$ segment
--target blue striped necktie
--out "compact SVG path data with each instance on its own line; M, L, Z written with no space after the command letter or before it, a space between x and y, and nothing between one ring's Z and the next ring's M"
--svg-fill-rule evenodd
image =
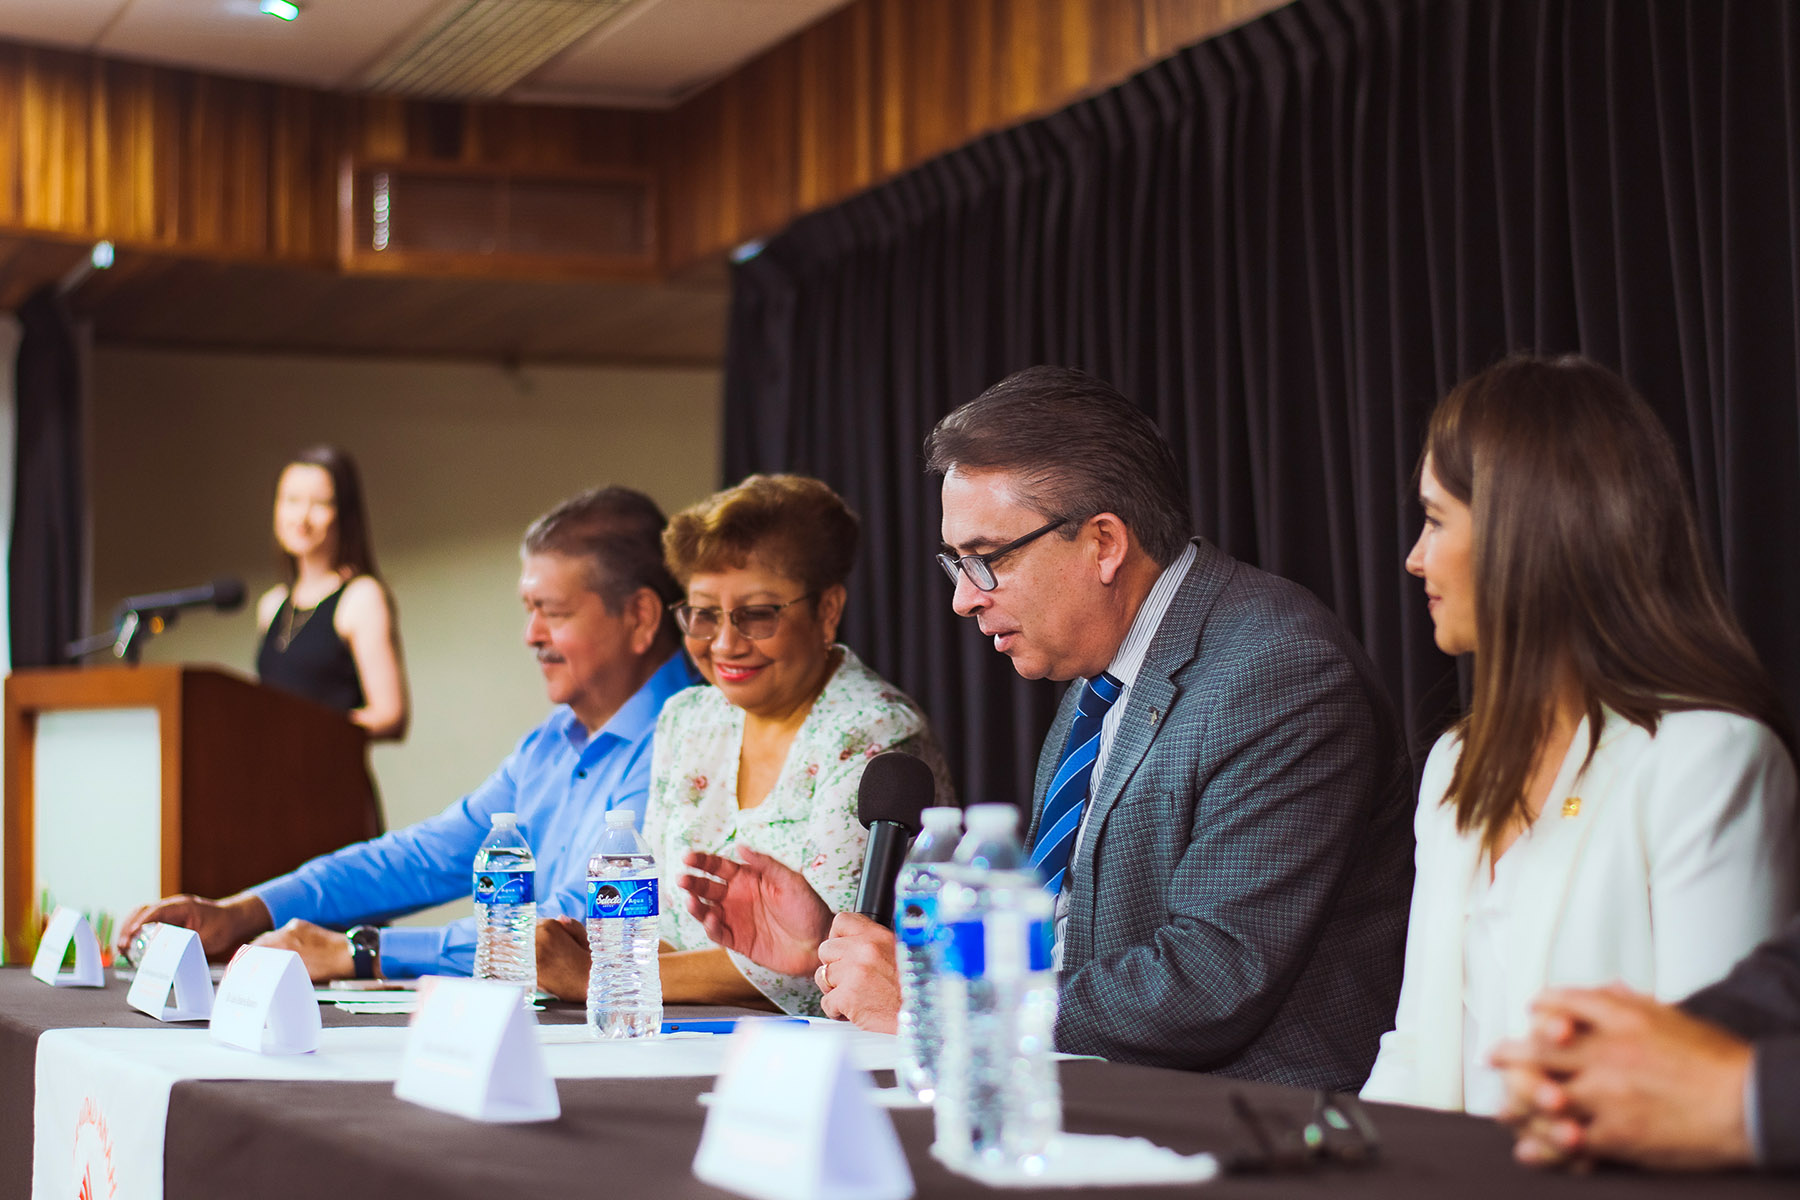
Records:
M1062 758L1047 792L1044 809L1031 861L1046 880L1045 888L1054 895L1060 892L1090 789L1104 718L1124 689L1120 681L1104 672L1084 684Z

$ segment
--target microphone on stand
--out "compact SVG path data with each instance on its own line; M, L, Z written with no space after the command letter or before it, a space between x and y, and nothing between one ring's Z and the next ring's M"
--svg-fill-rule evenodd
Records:
M143 616L163 615L176 610L195 607L212 607L220 611L234 611L242 606L245 598L245 590L241 579L221 578L206 584L193 587L127 597L116 609L119 614L135 612Z
M922 810L935 804L936 784L931 768L922 760L904 752L887 750L868 761L860 782L858 794L858 820L870 831L854 911L885 925L892 927L896 878L912 839L920 828Z
M145 636L159 633L174 622L179 612L187 608L210 607L222 612L235 611L243 606L246 591L240 579L222 578L205 585L128 597L115 608L114 630L69 643L64 652L72 658L79 658L102 649L111 649L112 657L136 664Z

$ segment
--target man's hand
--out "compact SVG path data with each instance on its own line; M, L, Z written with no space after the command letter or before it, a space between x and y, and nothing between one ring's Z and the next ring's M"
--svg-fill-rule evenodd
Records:
M831 924L830 937L817 948L821 964L814 976L823 995L822 1005L825 1015L854 1023L859 1028L876 1032L895 1033L901 1001L895 937L891 930L860 914L840 913Z
M592 962L585 924L576 918L560 917L540 920L537 925L535 947L538 988L564 1001L586 1001Z
M305 964L313 983L353 977L354 966L347 935L295 918L278 930L262 934L253 941L253 945L292 950L298 953ZM375 973L380 974L378 962Z
M688 893L687 908L716 944L741 954L764 968L793 977L815 973L820 963L818 946L832 931L832 911L801 874L770 857L744 847L738 847L739 861L696 851L686 852L683 865L702 874L683 874L676 883Z
M267 906L255 895L242 895L218 901L191 895L177 895L134 909L116 935L116 949L127 952L132 940L146 923L170 924L194 930L199 934L204 953L210 958L224 958L245 941L271 929L273 922Z
M1742 1100L1753 1054L1750 1046L1718 1028L1650 998L1616 987L1601 990L1549 990L1534 1002L1535 1031L1530 1038L1497 1046L1492 1061L1507 1073L1508 1100L1500 1117L1520 1134L1515 1154L1522 1161L1539 1164L1611 1159L1670 1169L1710 1169L1752 1162Z

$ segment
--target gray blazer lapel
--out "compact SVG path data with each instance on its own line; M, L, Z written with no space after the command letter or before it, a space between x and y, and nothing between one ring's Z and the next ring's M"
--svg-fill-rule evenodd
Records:
M1232 573L1233 561L1203 539L1195 539L1198 555L1165 613L1127 698L1101 777L1093 786L1088 805L1085 832L1077 860L1077 869L1088 875L1094 870L1094 849L1106 819L1167 722L1180 690L1172 678L1198 655L1206 616Z

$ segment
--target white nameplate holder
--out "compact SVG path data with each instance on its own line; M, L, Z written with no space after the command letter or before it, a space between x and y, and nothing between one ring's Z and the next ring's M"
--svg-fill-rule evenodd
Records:
M233 958L219 986L210 1023L210 1036L218 1042L259 1053L277 1055L310 1053L318 1048L322 1023L319 1008L306 967L296 951L263 946L246 946Z
M821 1023L801 1026L786 1023L747 1021L738 1028L725 1071L717 1080L693 1170L706 1183L759 1200L908 1200L916 1189L889 1114L876 1106L869 1077L851 1064L848 1039L841 1028Z
M31 974L44 983L55 986L104 987L105 973L97 940L85 916L75 909L58 905L48 922L32 965ZM75 948L75 962L71 971L63 972L61 968L72 941Z
M560 1102L538 1041L535 1016L523 1006L523 989L510 984L464 979L443 979L427 992L412 1023L394 1093L403 1100L473 1120L494 1123L520 1123L556 1120L560 1115Z
M171 1022L208 1020L213 1010L214 994L210 972L198 933L192 930L163 923L151 939L127 996L127 1004L161 1021Z

